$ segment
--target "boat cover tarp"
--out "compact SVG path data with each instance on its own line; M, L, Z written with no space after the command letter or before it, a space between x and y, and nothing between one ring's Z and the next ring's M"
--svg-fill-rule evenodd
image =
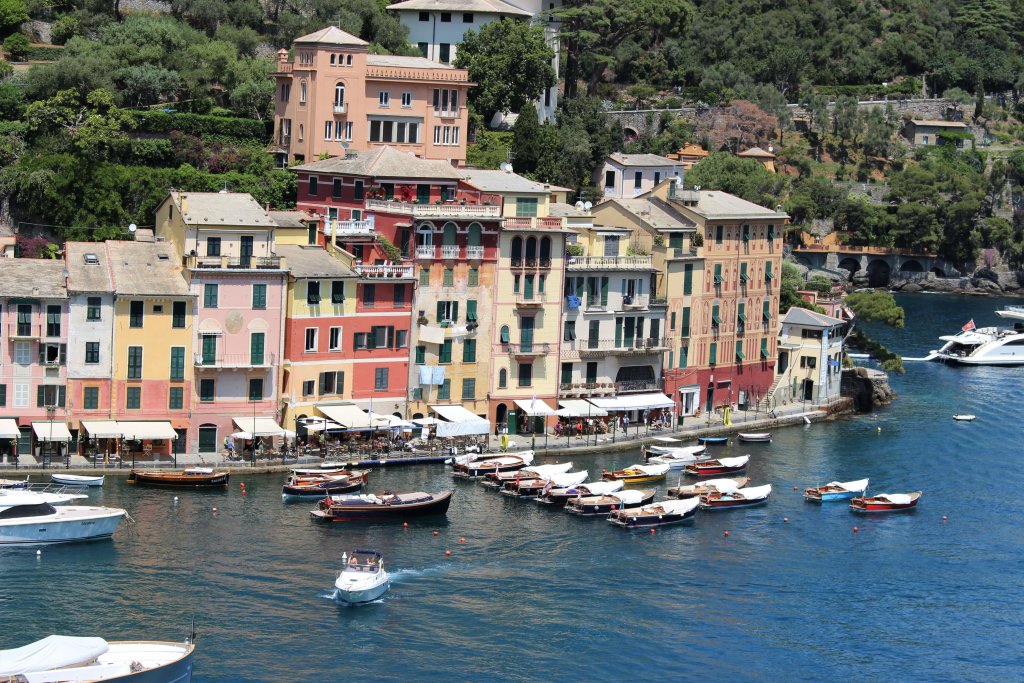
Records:
M548 416L556 414L554 409L553 409L541 399L534 398L530 399L516 399L515 404L524 411L526 415L531 417L540 416Z
M71 441L71 435L65 423L56 421L32 422L32 427L37 439L41 441L66 442Z
M590 399L590 402L599 407L609 410L621 411L666 408L671 408L675 405L673 401L663 393L655 392L656 393L632 394L627 394L609 398L598 398Z
M624 482L619 479L614 481L596 481L581 485L580 488L586 490L591 495L603 495L613 493L622 490L624 486Z
M572 469L572 461L566 463L548 464L528 467L530 468L524 471L530 473L542 478L564 473Z
M234 417L232 422L242 431L247 432L257 437L286 436L286 430L279 426L273 418L261 417Z
M771 484L755 487L743 488L733 493L737 495L742 495L743 498L750 500L765 497L771 493Z
M900 505L905 505L912 502L912 497L908 494L880 494L874 497L880 499L887 500L893 504Z
M563 409L570 411L575 414L565 416L592 417L603 417L608 415L607 411L586 400L580 399L566 399L559 402Z
M745 464L749 461L749 454L744 456L729 458L722 458L718 459L718 463L726 467L733 467Z
M586 480L589 475L587 471L569 472L555 474L550 477L550 482L553 487L562 488L579 484Z
M646 494L644 490L625 489L611 494L610 495L626 504L634 504L643 500Z
M318 410L328 418L341 425L349 429L372 428L369 416L360 408L354 404L342 404L340 405L320 405L316 406Z
M157 439L176 440L177 435L170 422L164 421L135 422L127 421L119 421L117 424L125 439L132 440L153 440Z
M659 464L649 465L634 464L625 469L632 470L636 470L642 472L647 475L659 475L668 471L669 467L666 465Z
M471 412L460 405L431 405L430 409L447 421L437 424L437 436L442 437L489 434L491 430L490 423Z
M90 421L82 420L81 427L90 437L103 439L116 438L120 438L122 434L117 421L109 420L100 420Z
M92 637L76 637L52 635L40 640L18 648L0 651L0 676L14 676L28 672L40 671L69 666L89 661L107 652L109 647L104 638Z
M831 482L826 485L830 487L835 486L844 489L845 491L862 492L867 488L869 482L868 478L859 480L846 482Z
M0 419L0 438L7 439L15 439L20 437L20 432L16 420L8 418Z
M633 516L641 516L653 514L683 514L697 507L700 503L700 499L696 497L690 498L674 500L667 500L647 505L642 507L626 511ZM660 507L664 512L660 513L655 510Z

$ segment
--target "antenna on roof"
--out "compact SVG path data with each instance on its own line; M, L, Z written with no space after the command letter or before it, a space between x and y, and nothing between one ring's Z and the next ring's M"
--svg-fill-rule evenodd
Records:
M506 162L502 162L499 167L499 169L507 173L511 173L513 169L512 163Z
M582 201L577 201L574 205L576 209L583 210L584 208L584 202Z
M590 211L593 206L592 202L588 201L586 201L583 206L583 207L586 211Z

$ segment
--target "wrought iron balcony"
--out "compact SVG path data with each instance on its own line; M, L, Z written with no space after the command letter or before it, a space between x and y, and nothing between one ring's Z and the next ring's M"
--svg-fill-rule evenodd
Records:
M660 391L662 386L656 381L650 380L633 380L629 381L615 382L615 391L618 393Z
M516 293L515 298L515 303L517 307L521 307L542 306L546 301L546 292L536 292L536 291L531 294L520 292Z
M547 355L549 354L551 345L547 343L521 343L517 344L506 344L510 356L517 357L533 357Z
M663 336L658 338L628 338L619 340L611 339L601 339L579 340L563 343L563 351L575 351L581 358L600 357L611 355L640 355L665 352L669 347L668 338Z
M269 368L275 365L275 355L271 353L265 353L260 356L245 353L237 354L226 354L218 353L213 358L205 357L201 352L195 355L195 366L199 368L224 369Z
M563 383L559 385L559 397L580 396L613 396L615 393L615 385L611 382L584 382L580 383Z
M566 263L567 269L576 271L585 270L653 270L652 256L588 256L568 257Z

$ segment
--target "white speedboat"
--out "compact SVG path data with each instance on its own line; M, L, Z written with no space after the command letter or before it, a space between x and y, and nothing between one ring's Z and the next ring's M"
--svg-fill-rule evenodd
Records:
M972 414L954 414L952 418L956 421L970 422L976 419L976 416Z
M350 556L344 553L342 557L343 567L335 583L337 601L349 604L356 604L370 602L377 599L390 589L390 577L384 569L381 554L375 551L357 550Z
M741 442L769 442L773 439L771 433L767 432L755 433L745 433L742 432L737 435Z
M1009 306L995 312L998 317L1014 321L1012 328L987 327L979 328L974 327L973 321L955 335L946 335L939 338L946 343L939 349L930 353L928 359L967 365L1000 365L1005 366L1024 365L1024 307L1016 306Z
M192 676L192 660L195 646L189 641L182 643L154 641L109 641L96 637L76 637L52 635L19 648L0 651L0 680L23 681L27 683L55 683L62 682L96 683L115 680L119 683L188 683Z
M112 536L127 511L118 508L91 506L70 506L61 504L84 496L69 494L55 494L13 489L0 492L0 545L32 545L94 540Z
M104 476L88 476L52 473L51 480L56 483L72 486L81 486L98 487L103 485L104 481Z

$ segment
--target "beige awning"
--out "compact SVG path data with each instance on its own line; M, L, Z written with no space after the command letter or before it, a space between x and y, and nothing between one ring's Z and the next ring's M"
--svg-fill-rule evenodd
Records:
M261 417L254 418L250 417L236 417L232 420L240 430L256 437L288 436L289 432L278 425L275 420L271 418Z
M32 427L36 437L39 441L67 442L71 441L71 435L65 422L50 421L32 422Z
M20 432L16 420L7 418L0 419L0 438L7 439L15 438L13 439L20 438Z
M316 408L328 418L348 429L360 429L372 427L369 417L365 411L354 404L343 404L339 405L317 405Z
M119 438L123 435L117 421L105 420L87 421L83 420L80 424L82 430L86 432L92 438Z
M174 440L178 437L170 422L164 421L153 421L141 422L119 421L117 425L125 439L130 440L156 440L161 439Z

